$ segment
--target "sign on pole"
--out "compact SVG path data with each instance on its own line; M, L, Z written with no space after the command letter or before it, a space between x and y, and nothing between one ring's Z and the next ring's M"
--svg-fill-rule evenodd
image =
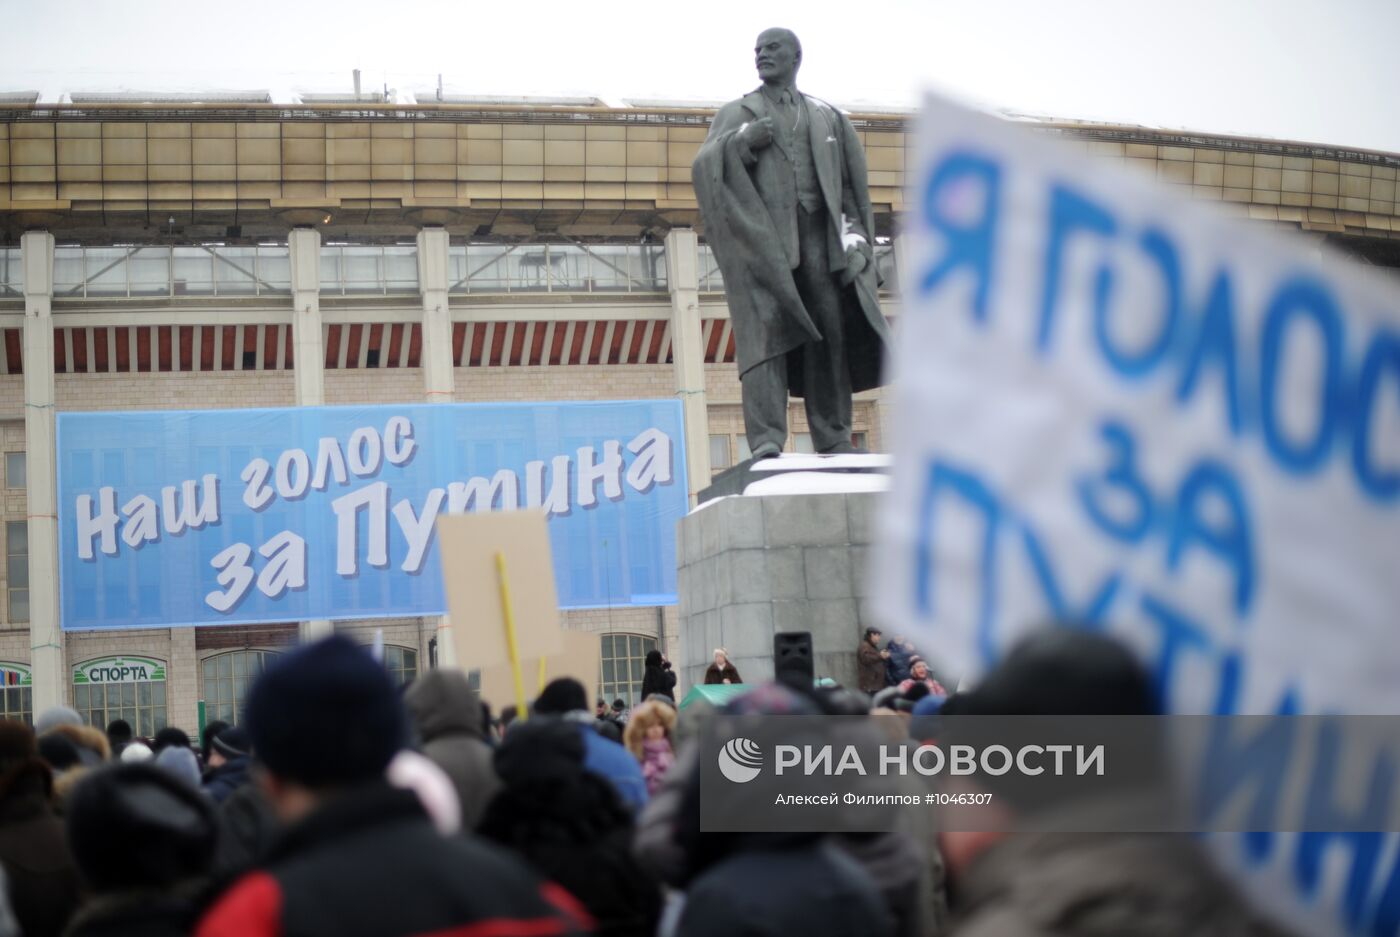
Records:
M443 518L438 523L443 575L459 666L469 670L504 665L511 659L505 624L506 617L496 556L500 554L506 572L517 661L534 660L561 650L561 633L549 544L543 516L537 512L516 511Z

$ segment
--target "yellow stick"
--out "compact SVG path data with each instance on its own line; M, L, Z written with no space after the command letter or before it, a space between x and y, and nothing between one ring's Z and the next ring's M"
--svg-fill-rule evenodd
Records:
M546 682L546 657L542 655L539 662L538 683L538 691L542 693Z
M518 718L524 722L528 716L528 709L525 693L508 580L503 552L497 551L495 557L508 651L515 692Z

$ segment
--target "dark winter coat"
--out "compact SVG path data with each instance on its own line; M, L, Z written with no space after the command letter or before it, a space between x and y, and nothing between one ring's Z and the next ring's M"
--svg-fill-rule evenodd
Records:
M777 143L752 152L738 136L744 124L769 116L769 107L761 89L719 108L694 162L691 175L705 225L705 235L723 272L741 375L759 363L781 355L789 355L789 389L798 398L806 392L801 355L788 354L822 338L801 301L791 269L796 266L798 197L790 158ZM846 351L852 389L857 392L879 386L889 330L878 303L878 274L870 255L874 226L863 146L849 118L822 100L803 94L813 163L828 218L828 255L833 276L842 280ZM841 228L843 217L853 232L866 238L866 265L858 276L849 275Z
M785 849L741 852L721 861L695 879L688 890L676 937L733 937L737 935L801 935L805 937L894 937L893 923L870 876L852 859L828 844Z
M862 641L857 651L858 663L858 686L861 691L873 693L883 689L886 685L886 674L885 661L880 655L880 650L868 641Z
M0 862L8 877L11 903L24 937L58 937L79 902L79 877L66 841L63 821L54 814L49 802L51 783L48 768L36 758L20 763L0 777Z
M917 655L915 649L907 644L897 644L893 639L885 645L891 656L885 661L887 681L888 685L897 685L910 677L910 672L913 658Z
M574 901L557 886L541 883L517 857L474 838L439 836L414 793L377 783L338 795L286 831L261 868L244 876L217 900L196 928L196 937L265 937L287 934L344 937L395 937L439 933L469 933L474 937L518 937L523 934L547 936L577 933L587 918Z
M585 743L575 726L565 721L532 720L508 734L497 753L495 764L504 784L487 809L477 830L482 836L523 856L538 873L575 895L597 922L596 934L614 937L650 937L655 933L661 907L660 885L632 852L633 825L632 812L621 800L611 784L585 767Z
M222 804L236 790L250 782L251 759L248 755L228 760L217 767L209 769L205 774L202 786L204 790L216 804Z
M466 674L458 670L431 670L419 677L405 692L404 702L422 743L422 753L444 771L453 782L461 805L463 829L471 829L475 827L491 798L501 785L492 765L492 748L487 744L479 696L468 686Z
M659 666L649 665L645 668L642 689L642 700L648 699L652 694L659 694L674 699L674 688L677 682L677 676L673 670L663 668Z
M212 872L216 878L226 879L246 871L255 865L270 849L281 831L281 824L257 784L246 784L232 792L218 808L217 815L218 836Z
M742 683L739 673L731 662L726 661L724 668L720 668L712 663L707 667L704 678L704 685L712 685L723 684L726 679L732 684L738 684Z

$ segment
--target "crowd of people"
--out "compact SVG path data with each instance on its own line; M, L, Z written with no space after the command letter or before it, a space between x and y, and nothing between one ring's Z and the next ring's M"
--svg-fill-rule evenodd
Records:
M1195 840L1182 836L952 833L920 822L887 834L707 832L700 829L698 731L713 714L882 714L909 745L921 741L924 714L1149 714L1156 707L1150 680L1123 648L1099 635L1063 629L1028 640L971 691L946 694L902 637L880 648L878 631L866 634L859 688L758 684L716 709L702 702L678 712L664 657L651 662L663 686L628 709L623 699L590 701L583 684L565 677L546 684L526 713L493 716L460 670L431 670L400 692L368 651L336 636L281 657L255 682L238 725L210 724L196 743L173 727L143 741L119 721L102 733L62 707L40 714L34 725L0 722L0 935L465 935L495 937L584 933L689 937L789 934L876 937L1068 935L1261 935L1275 932L1215 873ZM1001 806L1024 831L1038 829L1043 804L1017 806L1014 798ZM881 662L879 686L867 681L867 660Z

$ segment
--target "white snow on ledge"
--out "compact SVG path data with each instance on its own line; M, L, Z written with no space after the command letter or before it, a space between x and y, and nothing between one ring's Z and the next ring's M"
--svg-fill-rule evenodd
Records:
M777 472L866 469L872 471L887 470L893 465L893 457L888 454L853 454L827 455L786 453L774 458L760 460L752 465L750 471L755 472Z
M744 496L794 495L803 494L876 493L888 491L891 479L887 475L870 473L797 472L784 473L752 482L745 488Z

